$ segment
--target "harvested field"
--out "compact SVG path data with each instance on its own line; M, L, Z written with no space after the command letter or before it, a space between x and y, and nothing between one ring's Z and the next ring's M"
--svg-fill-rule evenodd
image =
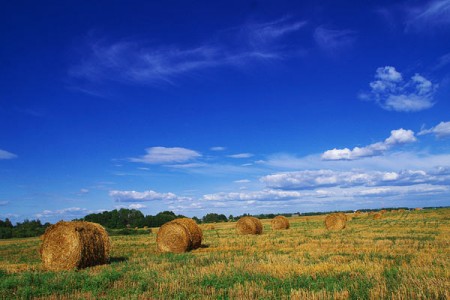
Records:
M291 229L272 231L270 218L261 222L264 228L262 235L236 235L235 223L217 223L214 230L203 231L202 247L185 253L158 253L156 245L156 235L112 236L111 263L74 271L57 272L44 270L39 255L40 239L36 238L0 240L0 299L19 298L74 299L291 299L450 299L450 240L450 209L424 210L384 215L381 220L373 220L372 216L358 217L349 222L344 230L328 231L323 224L326 215L289 218Z

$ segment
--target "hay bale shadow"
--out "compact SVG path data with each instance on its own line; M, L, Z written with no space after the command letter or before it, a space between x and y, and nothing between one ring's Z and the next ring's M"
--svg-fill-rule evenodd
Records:
M128 257L124 257L120 256L121 257L110 257L110 263L114 263L125 262L129 260Z

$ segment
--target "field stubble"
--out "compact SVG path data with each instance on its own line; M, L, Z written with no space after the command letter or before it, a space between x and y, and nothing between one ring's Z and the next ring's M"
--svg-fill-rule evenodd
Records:
M213 230L204 230L203 246L190 252L179 254L156 252L156 235L112 236L111 264L86 269L60 272L43 271L38 251L41 241L37 238L8 240L0 241L0 298L91 299L107 298L150 299L450 299L450 209L439 209L408 212L385 213L382 219L376 220L365 214L354 216L343 231L327 231L323 225L324 216L288 218L292 227L288 230L272 231L269 220L263 220L264 231L262 235L236 235L234 223L216 223Z

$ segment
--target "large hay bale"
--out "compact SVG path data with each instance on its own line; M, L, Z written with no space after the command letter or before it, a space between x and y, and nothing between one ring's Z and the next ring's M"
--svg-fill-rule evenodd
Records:
M260 220L254 217L248 216L240 218L236 224L236 229L238 234L261 234L263 229L263 228L262 224Z
M383 214L387 213L387 210L385 209L381 210L380 209L379 213Z
M157 247L158 251L163 252L167 252L180 253L188 251L192 248L192 243L189 231L185 224L168 222L161 226L157 234Z
M47 228L43 236L43 242L40 248L40 255L45 269L56 271L63 270L78 269L96 265L108 263L110 258L109 254L110 250L110 241L107 231L100 225L95 223L78 221L70 222L61 221Z
M273 230L276 230L289 229L290 225L289 220L284 216L280 216L282 215L278 216L277 216L271 220L271 225Z
M375 213L373 216L374 221L375 220L380 219L382 218L382 214L380 213Z
M346 224L346 217L339 213L335 213L327 215L324 222L327 229L330 230L340 230L345 228Z
M160 252L167 252L180 253L188 251L194 249L199 248L201 245L203 235L202 231L198 225L196 224L194 220L187 218L180 218L169 222L162 225L158 231L157 236L157 247Z
M174 223L179 223L183 224L188 228L191 238L192 245L192 249L196 249L200 247L202 242L203 234L202 230L193 219L187 218L181 218L170 221Z
M339 213L335 213L338 215L346 221L348 221L348 217L345 213L341 212L337 212Z

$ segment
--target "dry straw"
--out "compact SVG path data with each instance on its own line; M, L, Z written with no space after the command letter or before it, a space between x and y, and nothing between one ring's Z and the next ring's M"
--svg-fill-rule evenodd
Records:
M382 218L382 214L380 213L375 213L373 216L374 221L375 220L380 219Z
M167 252L180 253L195 249L200 247L202 242L203 234L201 229L194 220L187 218L180 218L169 222L162 225L158 231L157 236L157 247L160 252Z
M345 213L341 212L339 212L335 214L339 215L342 219L345 219L343 220L348 221L348 217Z
M284 216L280 216L277 216L271 220L271 225L273 230L279 230L288 229L290 228L290 224L288 219Z
M95 223L78 221L74 222L67 222L61 221L47 228L42 238L43 242L40 248L40 255L45 269L56 271L63 270L78 269L96 265L108 263L110 258L109 254L110 250L110 241L107 231L100 225Z
M214 230L215 228L215 226L211 224L206 224L208 225L203 225L202 228L204 230Z
M330 230L340 230L345 228L346 224L346 216L341 213L332 213L334 214L327 215L324 222L327 229Z
M263 230L263 228L262 224L260 220L254 217L248 216L240 218L236 224L236 229L238 234L261 234Z

